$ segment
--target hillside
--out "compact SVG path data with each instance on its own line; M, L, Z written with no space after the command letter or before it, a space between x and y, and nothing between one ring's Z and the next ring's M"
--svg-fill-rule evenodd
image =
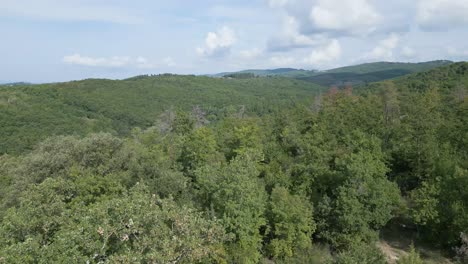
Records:
M24 82L12 82L0 81L0 85L7 86L21 86L32 85L32 83Z
M393 70L405 70L409 72L417 72L424 71L443 66L453 63L453 62L445 60L437 60L433 61L414 63L390 62L381 62L367 63L356 65L343 67L331 69L324 72L331 73L349 73L364 74L368 73L384 71Z
M311 75L315 73L317 71L310 71L301 69L287 68L279 68L275 69L254 69L244 70L236 72L226 72L214 74L213 76L218 77L223 77L227 75L238 74L252 74L256 76L272 76L293 77L298 77L302 76L303 77Z
M426 71L435 68L451 64L451 61L442 60L434 61L416 63L382 62L368 63L338 68L322 71L311 71L289 68L284 68L265 70L247 70L236 72L214 74L215 77L232 76L250 74L253 76L279 76L295 78L327 87L334 85L338 86L342 86L346 84L350 84L354 86L366 84L399 77L413 73Z
M313 98L323 88L294 78L266 77L238 79L167 75L155 76L139 76L120 81L93 79L64 83L11 87L0 86L2 150L16 155L0 155L0 263L100 263L327 263L334 264L357 263L369 264L400 263L465 263L468 258L468 118L468 63L455 63L450 65L353 89L330 89Z
M413 73L426 71L435 68L451 64L453 62L447 61L429 61L431 62L413 63L379 62L373 63L369 63L333 69L318 73L310 76L297 78L302 80L307 81L324 86L333 86L331 85L341 86L346 84L350 84L354 86L367 84L372 82L376 82L384 80L391 79L406 75Z
M309 99L322 90L319 86L298 80L283 78L261 78L242 80L232 80L190 76L163 75L159 76L141 76L124 80L115 80L93 79L63 83L25 86L0 86L0 135L2 139L0 146L0 153L16 153L29 149L37 142L49 136L65 134L84 135L91 132L106 131L126 136L133 127L150 127L162 112L169 109L189 111L195 106L200 106L207 114L209 119L214 120L221 116L237 111L244 105L248 114L261 115L275 111L289 105Z
M425 92L431 89L437 89L442 94L450 96L457 96L457 93L460 93L459 96L463 96L462 92L468 85L468 62L457 62L459 63L454 63L444 66L421 72L414 73L399 77L392 80L391 81L400 91L405 93L418 92ZM370 83L369 85L361 87L363 92L374 93L387 85L389 83L384 81L385 82L378 82Z

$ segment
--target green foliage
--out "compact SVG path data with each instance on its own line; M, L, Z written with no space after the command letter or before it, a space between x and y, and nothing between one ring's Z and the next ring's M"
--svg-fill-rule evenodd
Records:
M333 263L333 258L328 247L326 246L316 244L310 248L295 251L293 257L287 257L284 259L279 259L274 263L287 264L311 264L309 263L318 264L329 264Z
M254 151L248 151L234 158L228 165L206 166L197 171L196 176L196 183L199 189L199 198L207 208L213 210L214 215L219 218L227 233L234 235L234 240L227 246L231 256L231 261L238 263L256 263L260 258L259 250L261 246L262 237L260 233L260 228L266 225L264 214L266 206L266 194L263 185L258 177L259 172L256 167L260 154Z
M468 101L466 95L468 68L467 63L455 63L438 69L368 86L353 94L350 86L343 90L333 89L312 99L317 87L296 80L276 77L237 79L166 75L158 76L140 76L122 81L94 80L36 86L0 87L0 153L15 153L0 155L0 263L258 263L262 261L280 263L386 263L381 253L375 246L380 231L385 231L389 222L394 226L401 226L419 242L425 242L465 260L468 228ZM417 252L413 250L401 263L420 263Z
M120 81L93 79L63 83L9 87L5 86L0 87L0 138L0 153L18 154L32 149L34 145L50 136L59 135L86 135L90 133L105 132L127 136L134 127L149 128L161 113L172 108L187 112L195 106L199 106L206 111L209 120L217 120L223 117L229 107L245 106L246 113L261 115L280 110L296 102L303 102L321 90L319 86L297 80L282 78L222 79L205 77L166 75L144 76ZM183 127L177 128L183 130L188 129Z
M312 217L312 207L304 196L296 195L291 195L288 190L283 187L277 187L272 190L270 200L268 220L270 220L271 232L271 240L268 246L270 254L273 258L279 258L292 257L297 250L302 250L310 248L311 244L311 236L315 230L315 224Z
M41 187L38 194L42 200L37 200L35 204L41 204L39 211L34 204L25 201L21 205L17 214L13 211L7 215L1 230L6 240L3 252L7 263L26 263L63 261L68 262L100 262L104 261L115 262L173 262L191 263L210 259L215 260L223 257L222 243L225 239L222 228L215 222L206 220L190 208L177 206L172 200L161 200L147 192L143 186L138 186L134 188L127 194L94 204L87 208L71 210L65 210L67 200L71 198L63 194L61 189L57 194L56 185L49 186L47 181ZM52 192L47 202L43 200L48 193L41 194L42 190ZM22 223L25 227L13 226L9 223ZM21 234L14 235L16 230L22 230ZM40 217L31 222L29 217ZM41 208L50 208L47 213Z
M423 182L420 188L414 190L410 195L413 205L411 209L412 211L412 217L415 223L422 225L425 225L429 222L439 222L438 207L439 200L438 198L440 191L437 184L430 184L426 182Z
M327 87L333 85L342 85L349 84L358 85L390 79L406 75L412 73L421 72L446 65L450 65L452 61L428 61L430 62L416 63L382 62L368 63L344 67L322 71L311 71L287 68L282 68L271 70L248 70L232 73L222 73L215 75L220 77L241 78L251 78L257 76L279 76L295 78L307 81Z
M330 241L333 245L338 246L348 245L357 241L368 241L375 236L374 230L379 230L392 218L392 214L399 204L399 192L396 185L388 181L385 177L386 167L381 161L377 160L375 155L363 152L358 154L352 154L347 158L339 163L342 163L339 169L340 176L346 179L344 183L335 190L333 194L335 198L331 201L326 196L320 206L323 212L327 212L327 216L322 222L321 227L325 229L322 233L322 236Z
M409 70L413 72L423 72L431 69L436 68L443 66L452 64L452 61L440 60L425 62L417 63L410 63L388 62L382 62L368 63L352 66L348 66L330 70L328 72L338 73L341 72L365 73L369 73L377 71L400 69Z
M255 74L251 73L230 73L232 74L227 74L222 77L227 78L231 78L242 79L255 78Z
M408 255L404 256L401 257L397 262L397 264L422 264L424 263L419 255L418 251L417 253L416 251L413 244L412 244L410 248L410 251Z
M185 141L183 147L179 161L182 162L183 170L187 172L191 172L204 165L205 164L222 160L218 151L217 141L212 129L206 127L202 127L194 131L188 137Z
M372 245L365 244L361 243L351 245L349 249L345 251L340 252L335 259L334 263L339 264L352 264L356 263L369 264L383 264L387 263L382 253L378 248Z

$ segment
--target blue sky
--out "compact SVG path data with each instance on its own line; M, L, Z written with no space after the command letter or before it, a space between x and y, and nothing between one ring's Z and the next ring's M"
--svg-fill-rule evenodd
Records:
M468 0L248 0L231 1L221 0L174 0L170 1L152 0L0 0L0 81L52 82L90 78L124 78L140 74L154 74L167 72L185 74L202 74L253 68L294 67L308 69L324 69L353 64L376 61L424 61L437 59L468 60Z

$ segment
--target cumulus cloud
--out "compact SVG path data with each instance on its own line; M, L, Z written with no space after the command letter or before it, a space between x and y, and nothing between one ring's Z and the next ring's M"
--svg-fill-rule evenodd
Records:
M376 47L370 52L366 55L367 60L368 59L375 60L393 60L394 58L394 51L397 47L400 40L399 36L396 34L390 34L388 37L380 41Z
M367 0L318 0L317 4L313 6L310 15L310 19L316 29L320 31L333 31L355 35L365 35L375 30L377 25L381 21L381 16Z
M244 50L240 51L240 54L241 58L251 60L249 59L254 59L260 57L263 53L262 49L254 48L249 50Z
M134 58L127 56L98 57L85 56L78 54L74 54L63 57L63 62L72 65L77 65L91 67L119 68L130 67L142 69L152 69L156 68L160 66L174 66L175 62L169 57L162 60L162 63L158 64L150 61L146 58L141 56Z
M331 41L326 45L319 47L312 51L312 52L308 57L304 59L304 63L317 66L325 65L329 63L337 60L340 58L342 50L341 51L341 46L338 40L335 39Z
M327 38L322 34L316 34L308 36L300 33L300 26L299 22L295 17L291 16L287 16L284 18L282 31L279 35L272 38L268 41L267 45L269 51L287 51L293 49L300 48L304 48L319 44Z
M324 33L336 35L356 35L361 36L366 35L375 31L377 27L381 24L383 17L371 3L367 0L312 0L276 1L270 0L270 7L275 7L283 10L286 15L292 17L297 21L299 33L304 35L308 35L320 33Z
M324 45L332 39L347 36L355 36L362 37L374 32L382 23L383 17L371 3L369 0L294 0L276 1L270 0L268 5L282 11L284 17L281 30L278 35L271 37L267 43L268 50L276 52L280 51L282 52L300 48L307 48Z
M279 67L291 66L296 63L296 59L292 58L294 57L286 56L275 56L271 58L270 57L270 61L274 66Z
M197 48L197 53L202 56L213 57L217 57L226 55L230 51L231 47L235 44L236 40L236 36L234 31L230 28L225 26L216 32L209 32L205 40L205 46L203 47Z
M417 21L420 27L425 30L447 30L448 28L468 26L468 0L420 0L419 2L417 14Z

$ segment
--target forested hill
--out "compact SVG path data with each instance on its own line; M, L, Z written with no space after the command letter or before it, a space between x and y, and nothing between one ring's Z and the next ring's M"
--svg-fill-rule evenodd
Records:
M134 127L146 128L154 124L161 113L169 109L188 111L197 106L207 114L207 119L211 121L227 115L231 115L240 111L246 114L261 115L272 112L297 103L309 100L323 90L320 86L298 80L276 77L236 80L220 79L205 77L170 75L161 75L157 76L140 76L124 80L91 79L64 83L18 86L0 86L0 153L18 153L28 149L41 140L53 135L85 135L89 133L103 131L125 136Z
M293 79L280 78L222 79L188 76L141 76L122 81L92 80L46 85L0 88L2 151L14 151L15 155L0 155L0 263L312 263L347 264L468 263L468 63L457 63L428 71L373 84L360 89L333 87L314 97L323 88Z
M217 77L221 77L233 75L246 74L251 74L255 76L272 76L293 77L297 77L301 76L303 77L308 76L315 73L317 71L310 71L301 69L289 68L279 68L275 69L264 69L266 70L258 69L254 69L246 70L235 72L230 72L218 73L211 76Z
M431 61L416 63L386 62L381 62L367 63L356 65L343 67L321 71L308 70L288 68L283 68L267 70L246 70L238 72L224 73L216 74L217 77L250 78L257 76L280 76L294 78L314 83L325 87L334 86L343 86L347 84L355 85L363 85L371 83L399 77L414 73L421 72L448 65L454 62L444 60Z
M436 60L432 61L415 63L389 62L379 62L367 63L356 65L343 67L332 69L325 71L328 73L350 73L363 74L382 71L393 70L405 70L409 72L420 72L448 65L453 63L452 61L444 60Z
M458 92L465 87L468 83L468 62L459 62L447 66L413 74L399 78L395 80L395 84L406 87L410 90L421 91L433 88L439 89L443 92Z
M432 69L449 65L453 62L450 61L441 60L437 61L433 61L418 63L379 62L363 64L338 68L312 74L308 76L297 76L298 79L311 82L323 86L343 86L347 84L350 84L354 86L359 85L364 85L375 82L396 78L414 73L427 71Z

